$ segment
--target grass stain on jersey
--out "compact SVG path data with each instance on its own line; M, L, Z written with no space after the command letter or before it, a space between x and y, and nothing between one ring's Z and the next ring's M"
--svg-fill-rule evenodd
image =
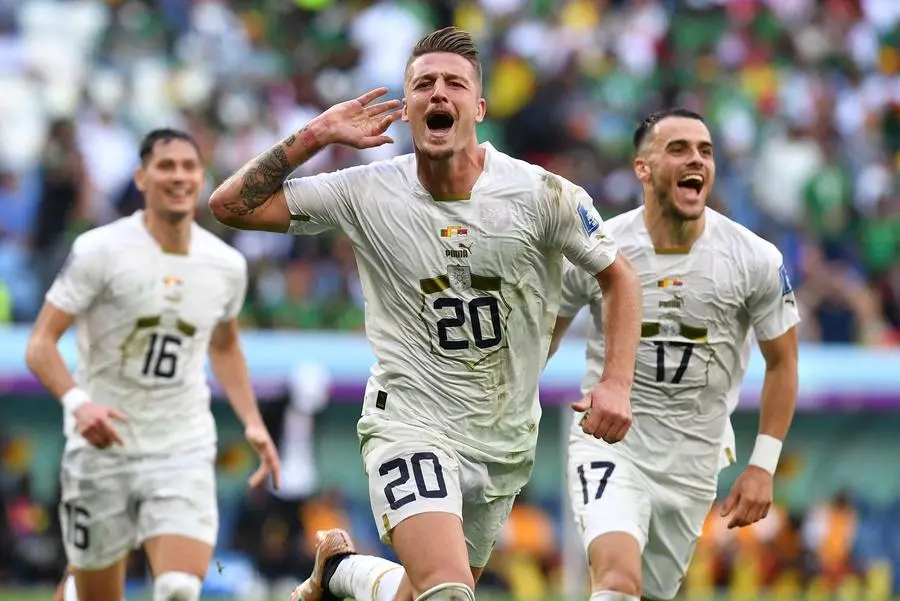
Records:
M562 192L562 184L556 176L548 172L544 172L541 176L542 181L547 189L553 202L558 205L560 203Z

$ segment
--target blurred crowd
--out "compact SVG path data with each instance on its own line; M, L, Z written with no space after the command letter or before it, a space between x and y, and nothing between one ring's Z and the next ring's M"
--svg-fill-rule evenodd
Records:
M400 97L405 60L416 39L434 28L454 23L476 34L484 63L488 118L478 133L499 148L564 175L586 188L606 217L639 205L639 189L630 169L632 130L648 110L678 104L705 114L717 145L718 181L712 205L775 243L783 252L804 313L804 340L875 345L900 345L900 2L893 0L347 0L0 0L0 307L0 322L32 319L75 234L138 208L142 198L130 183L140 137L153 126L175 125L197 137L208 165L208 191L252 157L335 102L383 84ZM253 281L243 319L248 327L361 330L363 303L352 250L341 235L304 238L223 230L210 220L202 197L199 218L249 257ZM406 126L394 124L395 145L361 152L331 147L300 168L300 174L330 170L410 151Z

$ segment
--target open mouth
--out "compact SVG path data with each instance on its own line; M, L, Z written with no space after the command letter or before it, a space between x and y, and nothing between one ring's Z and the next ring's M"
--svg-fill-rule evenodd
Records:
M689 174L682 177L677 183L677 187L692 190L698 194L702 191L705 183L705 179L702 175L696 174Z
M447 112L439 111L435 111L426 117L425 122L427 128L434 133L446 133L451 129L455 121L453 116Z
M190 198L191 194L189 190L185 189L171 188L166 190L166 194L171 198L177 199L181 200Z

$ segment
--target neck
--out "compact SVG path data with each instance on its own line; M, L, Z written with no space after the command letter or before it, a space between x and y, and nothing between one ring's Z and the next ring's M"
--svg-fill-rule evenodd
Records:
M665 214L659 203L654 201L649 203L645 202L644 221L654 247L658 251L687 252L702 234L705 226L705 212L696 220L685 220Z
M485 156L485 150L475 143L461 152L457 152L447 160L432 160L423 155L420 151L416 150L417 175L424 188L437 200L467 198L484 168Z
M187 215L170 220L156 214L150 210L146 210L144 214L144 223L149 233L159 244L164 252L174 254L187 254L189 250L191 231L191 226L193 219L192 215Z

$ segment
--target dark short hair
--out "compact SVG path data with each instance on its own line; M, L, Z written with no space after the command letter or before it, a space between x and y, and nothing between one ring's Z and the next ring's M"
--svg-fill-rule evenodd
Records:
M459 55L472 64L477 76L477 82L481 85L482 77L482 68L477 45L471 34L464 30L450 26L433 32L422 38L414 48L407 63L407 70L417 58L430 53L444 52Z
M663 120L670 117L678 117L698 120L705 124L703 117L699 114L691 110L677 107L671 107L652 112L641 122L635 131L633 137L633 142L635 150L639 150L650 130L657 124Z
M170 143L173 140L183 140L191 144L197 152L198 156L201 155L199 146L195 139L189 134L183 131L170 128L158 128L147 133L141 141L139 153L142 164L146 164L153 153L156 142Z

